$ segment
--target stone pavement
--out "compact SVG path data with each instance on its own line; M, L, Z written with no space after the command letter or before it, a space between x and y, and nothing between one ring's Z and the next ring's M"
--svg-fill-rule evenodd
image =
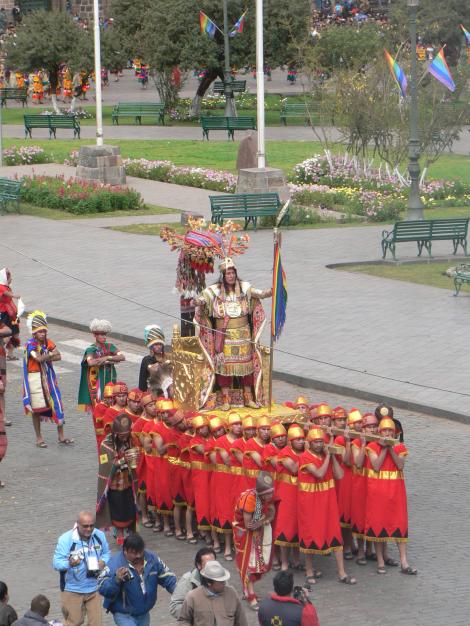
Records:
M346 569L359 580L355 588L336 584L333 558L318 557L315 565L325 573L311 594L322 626L345 624L352 626L467 626L470 607L468 596L469 576L464 550L467 543L470 508L464 487L470 479L470 450L461 444L470 433L469 426L401 410L398 414L403 423L409 455L406 470L410 524L409 560L419 571L418 577L405 577L391 567L386 576L378 576L372 563L365 568L349 562ZM9 587L11 604L21 613L28 608L30 599L37 593L45 593L52 602L51 617L60 618L58 575L50 566L57 536L71 527L78 510L95 506L97 457L90 416L74 411L79 377L79 364L83 349L90 341L89 334L51 325L48 334L57 344L63 356L58 373L67 415L66 434L76 439L73 448L59 447L55 442L55 428L49 424L43 424L43 432L49 448L36 449L30 420L22 415L20 363L8 363L7 411L14 424L7 431L9 442L7 456L0 466L0 476L8 485L0 491L1 522L0 545L0 577ZM197 548L142 529L149 549L157 551L179 576L189 569ZM119 378L136 385L140 358L146 349L118 342L129 360L118 367ZM312 390L305 393L311 402L327 401L334 406L340 404L348 409L354 406L365 412L373 409L374 405L357 399ZM161 589L156 609L152 613L152 624L167 626L176 624L168 612L168 594ZM274 392L279 400L293 399L306 390L275 381ZM272 574L268 574L257 588L262 596L271 590ZM233 565L222 561L232 574L232 583L240 592L240 583ZM257 618L251 611L247 611L250 626L256 626ZM297 571L295 584L302 584L304 577ZM112 624L111 616L105 616L104 626ZM398 552L392 546L392 553L395 558Z
M277 346L274 369L282 374L334 385L383 397L389 397L443 411L470 416L468 398L467 355L470 350L470 335L462 332L470 316L468 293L463 292L455 299L451 291L329 269L328 264L376 260L380 254L381 225L340 229L288 230L283 233L283 263L287 274L289 297L286 328ZM1 218L0 265L8 265L13 271L15 290L22 294L27 308L43 308L53 317L83 324L96 315L111 319L118 332L140 337L144 326L153 321L162 324L168 336L179 313L178 299L173 292L176 257L158 237L134 235L90 227L79 220L63 222L10 214ZM272 250L271 231L250 232L251 241L249 251L237 261L241 275L260 288L271 284ZM197 191L174 187L175 200L185 203L192 210ZM415 258L415 245L406 244L399 247L400 259ZM449 254L449 242L435 242L435 256ZM42 261L70 277L38 263L34 259ZM97 290L94 286L110 291L113 295Z

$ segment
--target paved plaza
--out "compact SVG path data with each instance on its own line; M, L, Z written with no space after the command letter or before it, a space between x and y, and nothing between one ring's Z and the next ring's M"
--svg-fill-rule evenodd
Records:
M397 415L402 420L409 454L406 469L410 522L409 562L420 570L417 577L406 577L390 567L386 576L377 576L373 563L363 567L348 563L348 571L359 579L356 587L346 587L336 583L333 558L319 557L315 565L325 573L310 595L317 608L322 626L397 626L467 626L469 613L467 560L456 552L467 545L469 504L464 495L470 476L470 451L462 443L470 433L470 427L425 415L399 411ZM75 438L74 446L68 448L57 446L55 428L49 424L42 426L48 449L35 448L31 420L22 414L20 390L21 380L19 363L8 363L7 413L14 423L8 430L9 446L6 458L0 465L0 476L8 485L0 491L1 527L0 578L8 583L12 605L20 612L25 611L32 596L42 591L52 600L51 617L60 618L58 574L52 570L51 559L57 536L72 526L77 511L83 508L93 508L95 503L97 459L91 417L75 411L81 353L91 338L88 334L51 325L48 333L62 351L63 359L57 368L67 414L66 434ZM149 549L156 550L178 575L189 569L197 548L142 529ZM119 377L132 385L137 383L139 362L146 349L118 341L129 359L118 368ZM306 392L311 402L322 400L367 411L375 408L372 404L355 399L312 390ZM162 589L151 623L165 626L176 624L168 612L168 594ZM275 396L280 401L292 399L305 390L283 383L275 382ZM258 589L263 595L271 590L272 574L268 574ZM232 574L232 583L240 592L240 584L234 566L223 561ZM257 625L256 615L247 610L251 626ZM296 573L296 583L303 583L302 573ZM107 626L113 622L109 616L104 619Z

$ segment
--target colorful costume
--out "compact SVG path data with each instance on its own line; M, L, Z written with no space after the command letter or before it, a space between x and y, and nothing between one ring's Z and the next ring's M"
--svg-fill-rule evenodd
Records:
M233 509L233 477L230 466L225 465L220 453L222 449L232 458L231 449L233 442L229 438L227 434L217 438L212 446L212 450L216 456L216 462L212 469L211 488L211 492L218 495L213 499L214 505L214 516L212 522L213 529L220 533L232 533Z
M28 325L31 329L33 336L25 345L23 363L23 403L26 415L31 415L31 413L39 414L44 421L50 420L61 426L64 421L64 411L61 396L52 362L48 361L39 362L33 357L50 353L56 349L55 344L47 338L44 344L40 343L35 336L36 332L47 329L47 319L45 314L39 311L35 311L28 316Z
M364 531L365 515L367 492L367 472L372 467L367 456L364 459L364 463L362 468L358 468L353 462L352 466L351 485L351 506L350 510L352 531L354 536L358 538L363 538ZM351 444L351 448L359 449L361 445L360 439L355 439Z
M244 448L243 463L243 471L245 480L244 481L245 489L254 487L257 478L261 470L260 466L255 462L252 456L252 452L257 452L263 459L264 445L259 443L255 437L254 437L247 441Z
M290 459L299 466L301 454L295 451L291 445L286 445L279 453L277 459L277 465L276 478L277 482L276 493L279 500L279 504L275 521L273 536L275 545L290 547L298 547L299 543L297 511L298 503L297 474L288 469L284 463L284 459ZM289 441L296 437L304 438L303 430L299 426L294 426L289 429Z
M341 455L335 455L344 473L343 478L335 481L338 502L338 506L340 517L340 526L346 528L351 528L351 512L352 490L352 470L350 466L343 462ZM345 449L347 443L343 435L335 437L335 445Z
M192 423L195 433L189 445L189 450L191 462L191 473L195 502L195 510L198 529L204 531L210 530L210 487L211 465L208 463L206 453L208 443L206 439L198 434L198 429L207 425L207 419L201 415L198 415L193 418ZM204 452L197 451L198 447L204 448Z
M12 335L8 341L6 346L7 350L11 347L19 347L20 345L19 335L20 331L19 326L17 307L12 297L5 292L11 291L8 278L7 268L2 268L0 271L0 323L2 323L9 327L12 331Z
M389 451L388 450L379 472L374 471L370 463L366 470L367 490L367 498L365 512L364 535L367 540L374 542L391 541L404 542L408 541L408 526L407 497L403 471L398 469ZM366 450L367 455L372 451L379 455L383 448L376 442L372 442L367 445ZM407 456L408 453L404 443L393 446L394 452L399 456Z
M95 343L90 345L85 351L81 363L81 374L78 398L78 407L84 410L90 410L101 399L105 385L109 382L116 382L117 377L115 367L113 363L106 363L102 365L89 366L87 361L88 357L95 358L119 354L118 350L114 344L106 342L99 345ZM90 330L94 333L107 333L111 331L111 324L106 320L102 320L94 319L90 324Z
M299 531L300 551L306 554L327 554L333 551L342 550L342 539L334 480L331 460L323 478L319 479L306 470L306 465L313 465L318 468L322 466L325 458L324 454L317 454L307 449L300 455L298 478L298 502L297 511Z
M44 96L44 87L41 73L39 72L33 75L33 88L32 86L33 91L32 98L34 102L38 104L42 103Z

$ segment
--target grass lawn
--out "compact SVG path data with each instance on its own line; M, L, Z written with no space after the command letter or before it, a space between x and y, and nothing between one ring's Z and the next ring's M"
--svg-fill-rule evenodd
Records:
M443 274L450 266L460 264L465 259L457 257L454 261L450 261L434 263L411 263L392 265L353 265L336 269L343 271L367 274L383 278L421 284L450 290L454 290L453 280Z
M180 214L179 210L153 205L146 205L146 207L137 211L117 211L86 214L82 214L78 215L67 212L44 207L40 207L26 203L20 203L20 215L28 215L50 219L57 220L90 219L134 216Z
M123 226L117 226L109 227L110 230L120 231L132 234L143 235L159 235L162 228L167 227L173 228L178 233L182 234L186 232L186 228L178 222L170 222L172 223L150 224L135 224Z

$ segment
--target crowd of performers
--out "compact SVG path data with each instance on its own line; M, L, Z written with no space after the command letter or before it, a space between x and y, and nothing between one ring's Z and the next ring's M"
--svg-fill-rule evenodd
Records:
M407 452L400 423L394 417L392 408L383 404L372 413L362 414L357 408L330 407L327 403L311 404L303 396L285 404L295 411L286 423L274 420L267 409L258 407L246 390L244 415L227 405L215 415L208 412L184 411L172 397L172 378L165 351L165 337L159 325L147 326L143 337L150 353L142 359L138 388L131 388L117 380L116 365L126 358L108 338L111 327L109 321L94 319L89 326L95 340L83 354L78 401L81 407L91 412L97 445L98 465L97 527L113 528L117 543L122 544L126 535L135 531L137 524L193 545L203 540L230 562L234 554L248 603L257 606L253 584L270 569L305 569L306 585L312 586L322 574L314 557L333 553L340 583L355 584L356 579L345 571L345 561L354 560L360 567L374 560L378 574L384 574L387 567L399 566L402 574L417 574L407 561L408 520L404 468ZM63 407L53 365L61 356L49 335L46 315L37 310L27 317L31 335L24 352L24 408L33 418L40 448L41 444L40 422L49 418L57 424L59 441L72 444L63 434ZM3 343L17 337L14 311L1 311L0 342L0 374L5 371L6 350ZM0 296L14 308L10 273L5 268L0 275ZM388 553L389 542L397 543L400 561L395 561ZM3 403L6 380L0 380L0 399ZM4 404L0 404L0 423L4 417ZM231 400L223 394L224 405Z

